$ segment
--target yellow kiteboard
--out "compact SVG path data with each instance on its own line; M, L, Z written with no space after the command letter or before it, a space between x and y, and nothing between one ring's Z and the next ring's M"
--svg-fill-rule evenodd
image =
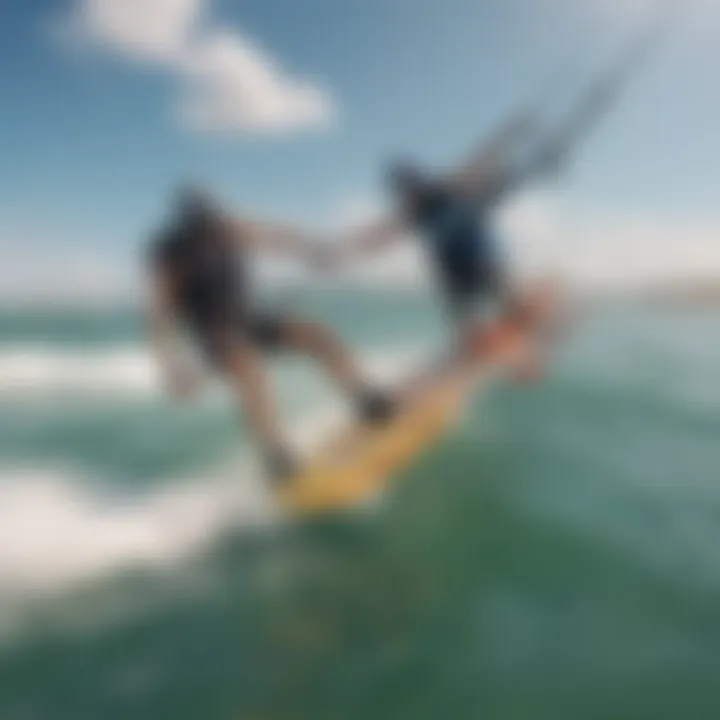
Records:
M323 445L313 454L301 473L278 490L278 502L286 511L300 515L328 513L364 504L382 495L396 476L418 459L423 452L439 440L461 416L462 412L482 381L488 379L491 372L512 366L520 345L532 339L541 324L537 322L531 329L520 332L516 329L499 327L499 333L505 333L496 347L491 361L480 354L473 363L461 367L451 362L439 366L419 382L413 382L399 393L400 405L399 412L392 420L377 426L370 426L359 423L352 425ZM537 298L548 306L540 315L547 320L555 297Z
M358 424L350 427L318 450L300 475L286 484L279 492L280 503L286 510L299 514L323 513L363 504L379 496L386 490L390 480L416 460L423 450L438 440L460 415L473 384L467 373L446 376L416 397L403 403L395 418L378 426Z

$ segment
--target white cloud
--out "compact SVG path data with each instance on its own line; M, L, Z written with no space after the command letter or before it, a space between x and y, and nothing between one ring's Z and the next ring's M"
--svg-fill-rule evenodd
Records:
M537 192L524 194L504 208L497 218L494 230L500 252L505 254L511 270L520 277L556 272L577 285L595 288L633 287L647 284L720 280L720 217L694 217L664 218L660 213L614 212L602 208L568 203L555 195ZM421 242L410 237L387 252L359 260L357 264L344 271L340 280L373 286L406 288L429 285L432 276ZM379 200L356 194L336 204L334 211L329 213L325 229L336 233L364 227L381 217L384 211Z
M537 195L524 197L506 210L501 224L514 258L522 270L556 267L573 280L590 285L633 285L657 282L720 279L720 217L671 218L641 213L614 213L597 209L568 206L547 196Z
M74 35L87 43L135 62L172 72L180 80L181 96L178 102L178 115L185 125L202 132L229 134L261 133L276 134L302 130L326 128L334 119L337 113L332 97L321 85L291 74L257 44L238 30L214 25L205 19L208 0L79 0L70 22Z
M286 76L273 60L251 41L237 33L217 32L199 41L184 59L183 68L187 83L181 109L184 120L192 127L200 130L221 132L250 131L286 132L301 127L326 127L334 117L333 104L325 91L314 84Z
M99 46L113 49L127 57L139 60L163 60L170 61L182 55L189 43L191 34L200 16L201 0L79 0L72 25L81 37Z

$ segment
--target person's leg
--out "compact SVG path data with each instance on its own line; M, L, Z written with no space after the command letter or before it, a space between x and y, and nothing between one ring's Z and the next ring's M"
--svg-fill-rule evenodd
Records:
M548 357L548 346L555 343L567 328L562 317L559 285L552 279L545 279L536 283L525 291L524 295L518 302L518 322L525 330L529 338L527 351L513 368L513 376L518 380L524 382L533 382L542 378Z
M298 319L258 318L254 324L253 331L253 339L260 347L279 348L307 355L320 364L345 394L352 398L364 418L370 420L383 420L392 414L394 404L386 394L373 388L364 376L351 354L335 333L321 324Z
M361 391L365 384L360 370L348 350L335 334L322 325L316 323L298 320L290 320L284 323L283 334L284 346L288 349L308 355L322 366L343 392L349 395L354 395Z
M238 340L225 350L222 364L228 381L237 395L250 428L270 475L275 479L281 479L292 474L295 469L295 464L288 449L275 412L275 404L265 366L264 358L248 341Z
M469 313L469 319L465 324L459 334L459 362L475 366L479 363L486 365L501 364L507 366L515 379L526 382L537 379L542 373L542 363L538 352L535 334L537 318L533 312L533 304L528 297L506 293L501 296L488 290L475 301L475 313Z
M488 271L478 275L477 284L455 289L450 295L450 302L455 312L457 337L456 362L461 366L466 364L473 367L479 364L491 365L497 362L507 360L508 356L521 341L524 333L516 315L514 304L505 284L501 284L496 276Z

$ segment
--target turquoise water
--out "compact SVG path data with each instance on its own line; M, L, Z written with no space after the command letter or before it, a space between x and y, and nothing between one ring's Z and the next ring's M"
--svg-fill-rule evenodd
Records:
M540 387L497 386L473 404L463 425L403 478L382 506L356 516L303 524L282 522L267 503L233 406L216 387L195 407L177 407L162 398L140 338L142 323L132 312L5 313L0 319L0 718L78 720L105 718L365 719L483 718L502 720L717 717L720 712L720 384L720 318L711 310L659 307L626 302L591 307ZM360 298L347 296L305 299L306 311L335 323L378 372L394 371L443 337L439 321L418 299L391 295ZM276 363L278 394L291 425L312 428L333 411L332 390L306 366L282 359Z

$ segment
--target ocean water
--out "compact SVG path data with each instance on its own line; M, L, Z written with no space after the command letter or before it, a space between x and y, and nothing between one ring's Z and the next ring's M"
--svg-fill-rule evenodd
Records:
M533 388L501 383L473 401L463 424L403 477L382 504L361 513L301 524L278 516L258 476L242 422L223 389L213 385L198 403L184 408L165 399L142 339L142 320L130 310L0 312L0 717L4 720L194 719L285 720L484 718L488 720L717 718L720 714L720 322L715 309L664 307L626 300L593 304L555 359L543 384ZM361 296L303 297L305 311L335 324L379 378L397 376L443 340L443 327L426 301L398 294ZM345 410L329 385L306 364L281 358L274 361L278 398L289 426L306 438L319 437Z

